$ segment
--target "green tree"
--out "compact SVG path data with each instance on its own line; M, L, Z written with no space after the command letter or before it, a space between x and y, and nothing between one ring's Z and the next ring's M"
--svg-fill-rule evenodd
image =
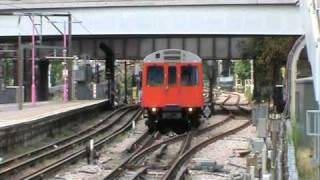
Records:
M240 61L236 61L234 67L234 71L238 78L242 80L249 79L250 77L250 72L251 74L250 67L250 61L248 60L242 60Z
M63 75L62 70L63 72L63 66L61 62L52 62L51 77L50 76L51 80L53 86L60 84L64 83L63 82Z
M281 73L281 68L285 66L286 64L287 57L293 45L296 38L294 37L264 37L262 38L256 38L252 49L244 49L245 53L243 54L243 58L248 60L248 57L254 57L255 62L254 63L254 79L255 85L254 94L254 98L265 99L271 96L272 90L275 86L275 84L280 83L282 78Z

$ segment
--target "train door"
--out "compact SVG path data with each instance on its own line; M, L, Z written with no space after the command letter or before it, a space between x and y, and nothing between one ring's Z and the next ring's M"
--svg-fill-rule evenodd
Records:
M177 67L175 63L173 64L166 64L165 68L166 70L166 82L165 91L166 97L168 104L173 105L179 105L178 94L179 96L178 91L179 91L178 86Z
M144 66L144 75L142 75L146 78L143 80L143 100L144 106L153 107L161 107L165 102L165 74L165 67L161 64L149 64Z
M180 79L179 77L181 90L180 89L181 104L186 107L197 107L202 106L203 99L202 94L202 77L200 73L203 70L196 64L181 64L179 70L180 68Z

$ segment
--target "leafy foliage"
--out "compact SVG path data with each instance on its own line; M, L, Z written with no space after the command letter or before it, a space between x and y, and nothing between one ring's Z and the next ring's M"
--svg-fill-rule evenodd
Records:
M256 75L259 80L257 85L262 86L272 86L279 82L279 77L281 77L280 70L281 67L285 66L288 55L293 45L295 39L292 37L273 37L271 38L265 38L257 42L256 51Z
M5 59L7 60L1 60L4 62L2 62L4 70L4 82L6 86L10 86L14 85L14 79L15 65L13 61L9 59Z
M63 68L63 64L62 66L61 62L52 62L51 77L50 76L51 80L53 86L58 85L63 83L63 73L62 75Z
M247 79L251 78L250 77L250 61L248 60L240 60L242 61L237 61L235 62L234 71L238 78L242 80Z
M256 38L254 45L254 50L246 50L246 53L243 54L244 58L249 57L255 57L254 74L255 78L255 85L254 96L255 98L260 97L263 99L270 96L272 90L276 83L281 83L282 79L281 72L281 67L285 66L288 55L291 49L296 38L294 37L265 37L263 38Z

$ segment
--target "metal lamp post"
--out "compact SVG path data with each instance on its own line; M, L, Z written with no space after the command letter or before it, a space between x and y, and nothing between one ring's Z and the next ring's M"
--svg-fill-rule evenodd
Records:
M36 104L36 92L35 75L35 25L34 16L32 16L32 45L32 78L31 95L32 105L35 106Z
M66 58L67 52L67 41L66 37L67 39L66 26L66 22L64 22L64 35L63 33L64 47L63 51L64 63L63 61L64 65L63 73L64 81L64 101L65 103L68 102L69 99L68 94L68 74Z
M66 57L67 55L67 34L66 21L62 21L64 22L53 22L56 23L63 23L64 27L63 38L63 45L64 43L63 50L63 58L64 62L63 63L64 67L63 71L64 83L64 102L68 102L69 101L69 97L68 92L69 91L68 84L68 73ZM35 74L35 25L34 16L31 17L32 23L32 82L31 91L32 105L35 105L36 103L36 93Z
M63 58L63 76L64 80L63 97L63 102L65 102L65 103L69 101L69 88L68 83L69 75L67 65L67 36L71 35L67 33L66 21L60 22L53 21L49 21L49 22L54 24L55 23L62 23L63 25ZM55 27L57 28L56 25ZM61 30L60 32L62 33Z

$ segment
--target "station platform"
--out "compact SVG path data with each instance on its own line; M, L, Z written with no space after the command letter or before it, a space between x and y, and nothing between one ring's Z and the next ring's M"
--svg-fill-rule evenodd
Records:
M7 127L14 126L20 124L24 124L29 123L52 116L65 113L71 111L79 109L83 109L87 107L91 107L99 104L104 103L109 100L79 100L75 101L71 101L66 103L59 101L51 101L39 102L34 106L30 103L25 103L22 110L18 110L17 104L0 104L0 130Z
M26 145L32 143L34 139L43 140L47 137L52 136L65 127L69 127L74 124L81 123L88 121L93 117L102 112L106 111L111 108L108 98L104 100L83 100L73 101L66 103L59 101L38 102L34 107L29 103L25 103L23 110L18 110L17 104L4 104L0 105L0 154L14 148L18 145Z

